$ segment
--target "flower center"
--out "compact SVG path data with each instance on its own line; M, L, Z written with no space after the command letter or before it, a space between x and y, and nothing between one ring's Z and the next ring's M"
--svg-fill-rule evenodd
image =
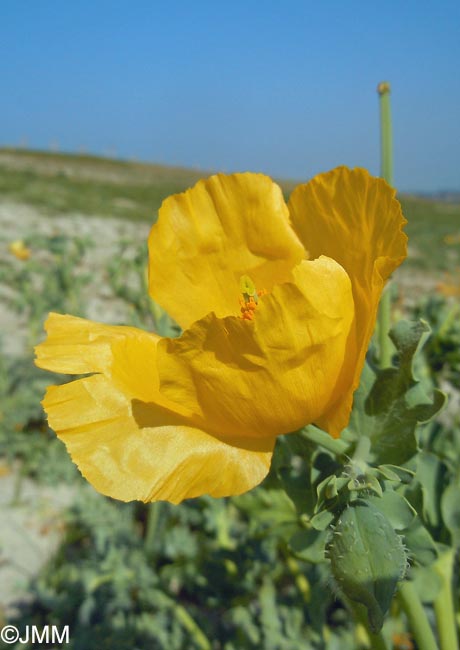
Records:
M240 302L242 316L240 317L246 320L252 320L258 303L259 297L267 293L264 289L257 291L254 283L249 276L243 275L240 279L240 291L242 295Z

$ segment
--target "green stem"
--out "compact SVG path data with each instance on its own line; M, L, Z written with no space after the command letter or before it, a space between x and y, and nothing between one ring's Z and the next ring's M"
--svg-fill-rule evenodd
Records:
M197 647L200 650L212 650L212 646L210 642L203 631L199 626L194 619L188 612L186 608L175 600L163 592L156 592L156 598L161 606L171 608L174 618L180 622L182 626L188 633L194 642L193 647Z
M391 297L388 284L383 293L379 305L378 324L379 356L380 368L386 368L391 366L392 356L394 348L388 334L391 327Z
M441 648L443 650L457 650L459 649L455 616L455 611L452 593L452 581L453 565L455 554L455 549L449 549L439 557L434 566L435 571L442 578L442 586L434 602L434 606Z
M381 176L386 180L388 184L393 185L393 163L391 109L390 100L390 84L387 82L383 82L378 85L378 91L380 98L381 154ZM387 290L383 292L379 306L378 327L380 366L384 368L391 365L392 354L394 349L388 335L391 325L391 296L387 286Z
M12 506L17 506L21 504L21 496L24 480L25 474L21 463L16 468L16 473L14 478L12 498L10 504Z
M348 603L353 613L355 621L360 624L365 630L369 639L371 650L388 650L388 645L382 632L373 633L370 628L367 615L365 608L361 605L348 600Z
M353 460L357 463L367 463L369 459L371 446L371 440L367 436L363 435L358 439L353 455Z
M148 507L146 529L144 541L144 548L148 554L153 554L155 549L162 508L163 504L160 502L150 503Z
M202 650L211 650L212 646L204 634L203 630L196 623L184 607L176 604L174 610L177 617L185 628L195 640L198 647Z
M210 642L207 638L204 633L195 621L183 606L176 604L174 608L174 612L177 618L182 624L196 642L197 645L200 650L213 650Z
M381 176L386 180L388 184L393 185L393 163L392 130L390 94L390 84L387 82L381 82L378 86L378 91L380 98L380 112L381 134Z
M412 582L407 580L400 583L398 594L398 598L405 613L408 619L410 628L416 641L419 650L439 650L432 630L427 619L426 613L415 588Z
M313 425L310 425L302 430L302 435L315 444L319 445L338 456L344 455L348 451L349 447L348 443L341 439L335 439L325 432Z

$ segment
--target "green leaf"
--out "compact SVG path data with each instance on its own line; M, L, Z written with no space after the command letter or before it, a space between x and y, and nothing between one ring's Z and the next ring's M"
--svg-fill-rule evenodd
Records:
M399 467L394 465L384 464L386 465L381 465L376 469L385 476L385 478L392 481L396 481L404 483L411 483L415 473L411 469L407 468Z
M409 528L417 515L416 511L402 495L388 488L381 497L369 496L366 500L374 505L378 510L384 514L394 529L400 531Z
M444 466L437 456L429 452L421 451L416 458L417 463L416 478L421 485L423 501L423 516L430 525L437 528L441 523L440 506L443 472Z
M453 545L459 548L460 544L460 480L449 485L444 492L441 499L441 512L445 525L451 534Z
M420 566L412 567L410 573L415 588L420 597L421 601L426 604L434 602L442 586L442 580L432 567Z
M320 531L326 530L326 529L332 522L334 518L334 514L328 510L322 510L322 511L313 516L310 522L311 525L315 530Z
M254 620L254 617L248 608L238 605L230 610L230 616L234 623L238 628L243 630L253 645L260 645L260 631Z
M316 509L319 509L325 500L332 498L336 495L336 485L337 477L334 475L327 477L322 481L318 484L316 490L318 499Z
M293 502L299 514L312 513L317 502L316 490L313 484L324 476L329 480L339 466L332 455L318 450L317 445L308 438L304 431L282 436L278 439L272 464L272 473L276 475L285 491ZM336 442L327 434L320 432L326 439Z
M423 525L417 516L410 526L403 532L405 543L408 549L410 558L415 561L418 565L425 566L429 566L436 560L438 553L435 543L429 532Z
M312 529L304 529L296 532L290 540L289 545L291 549L296 555L296 556L305 561L317 564L325 561L325 546L327 535L326 531L320 531Z
M259 592L260 612L260 619L264 640L264 647L268 650L276 650L282 645L283 639L283 630L282 625L277 608L276 599L276 592L273 584L267 576L263 581Z
M427 393L423 384L413 376L413 366L415 359L430 333L430 328L424 321L412 322L402 320L395 325L390 332L390 336L396 348L398 356L398 366L381 370L372 368L366 363L362 374L360 387L356 393L354 407L350 421L350 429L358 436L368 436L372 442L373 461L377 464L401 465L415 454L417 448L415 430L418 423L427 421L443 407L446 397L441 391L434 389L432 399Z
M293 533L298 527L298 516L292 501L284 491L280 489L266 489L262 486L257 489L239 496L233 497L232 501L239 509L247 514L251 521L252 528L269 528L275 534L280 537L289 539Z

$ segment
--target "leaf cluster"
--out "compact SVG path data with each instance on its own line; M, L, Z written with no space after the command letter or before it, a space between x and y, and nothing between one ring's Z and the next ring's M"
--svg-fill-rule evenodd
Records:
M324 648L322 628L327 617L337 626L345 648L352 648L351 636L333 605L331 594L324 598L326 576L312 569L309 574L289 553L274 519L261 526L267 501L273 495L285 517L289 502L263 488L244 498L216 500L201 498L173 508L164 503L156 504L154 545L145 544L151 507L117 503L85 489L67 516L65 537L59 552L32 586L33 603L23 607L14 624L23 630L26 625L70 625L70 650L85 650L89 647L123 650L127 648L157 650L169 648L182 649L251 650L262 647L268 650L296 650L300 646L313 649Z

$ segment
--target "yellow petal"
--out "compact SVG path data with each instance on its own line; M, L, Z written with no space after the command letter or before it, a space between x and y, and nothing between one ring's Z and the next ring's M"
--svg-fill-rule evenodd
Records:
M330 172L318 175L306 184L298 186L291 195L289 206L293 226L312 259L326 254L342 265L351 279L356 312L355 328L356 332L356 344L349 347L346 364L348 373L353 375L350 389L340 397L329 413L316 422L325 429L337 428L339 422L344 422L344 413L349 411L353 390L357 387L370 339L374 328L379 300L386 279L407 255L407 236L401 231L406 221L402 214L400 204L395 198L395 191L384 180L372 177L363 169L349 170L343 166Z
M98 323L74 316L50 313L44 327L48 334L47 339L35 348L37 366L55 372L70 374L82 374L100 372L108 374L126 392L146 401L158 394L158 376L156 370L156 346L160 337L136 328L124 326L114 326ZM130 368L136 368L136 372L132 372ZM120 362L114 363L115 357Z
M252 488L263 480L269 469L275 439L265 440L251 449L228 444L197 428L182 424L181 419L155 405L130 400L115 388L107 377L96 375L61 386L49 388L43 404L48 416L50 425L64 442L73 460L78 466L83 476L101 493L123 501L138 500L146 501L166 500L174 503L204 494L219 497L240 494Z
M165 200L160 210L158 222L153 226L149 238L149 286L151 295L184 329L213 310L220 317L239 313L240 276L249 275L258 288L270 290L274 283L290 280L290 269L306 256L304 249L290 226L288 212L280 188L269 178L260 174L245 173L226 176L220 174L201 181L184 193L172 196Z
M344 270L333 260L323 257L313 262L304 261L292 270L293 282L275 286L270 294L261 297L252 322L231 316L221 319L212 313L195 323L178 339L163 339L158 346L158 362L161 392L169 399L198 414L207 423L207 427L223 436L231 436L234 431L240 431L247 437L274 436L292 431L316 420L336 402L347 380L342 372L347 346L355 340L351 331L354 309L350 280Z
M156 346L158 338L135 328L109 326L72 317L52 314L47 322L48 340L37 347L38 366L61 372L97 372L101 373L59 386L49 387L43 403L50 425L65 443L72 458L86 479L103 494L125 501L136 499L145 501L166 500L176 503L205 493L217 497L243 493L258 484L268 472L275 440L247 441L234 436L224 441L200 428L201 422L182 407L169 401L158 392L158 376L156 366Z

